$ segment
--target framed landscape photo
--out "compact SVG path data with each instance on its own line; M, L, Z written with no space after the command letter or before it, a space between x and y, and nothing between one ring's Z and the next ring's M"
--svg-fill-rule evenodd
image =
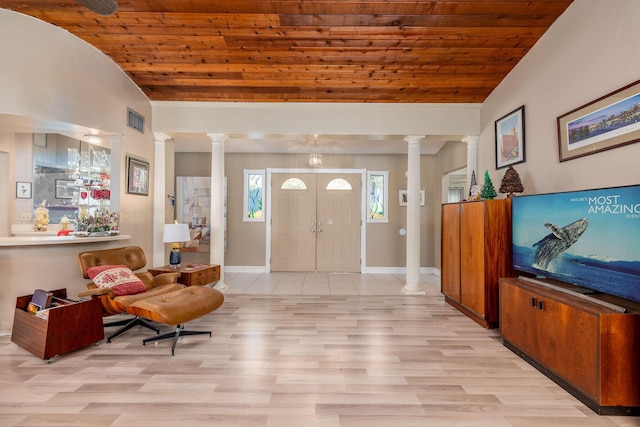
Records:
M524 110L524 105L495 121L496 166L496 170L525 161L525 133Z
M559 153L560 162L569 160L640 141L640 80L575 109L557 118Z
M127 156L127 194L148 195L149 189L149 163L144 161Z

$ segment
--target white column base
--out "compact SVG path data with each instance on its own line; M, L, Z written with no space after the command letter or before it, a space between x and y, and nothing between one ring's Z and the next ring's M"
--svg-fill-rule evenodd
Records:
M407 285L409 284L402 286L402 290L404 294L411 295L426 295L425 289L424 291L420 285L417 285L417 287L413 286L415 285Z

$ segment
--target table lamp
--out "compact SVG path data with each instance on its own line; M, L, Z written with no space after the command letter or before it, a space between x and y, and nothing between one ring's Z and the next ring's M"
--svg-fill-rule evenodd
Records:
M176 222L173 224L165 224L163 232L163 243L172 243L172 248L170 253L169 264L171 268L176 269L180 267L181 263L180 243L185 242L190 240L190 234L188 224L180 224Z

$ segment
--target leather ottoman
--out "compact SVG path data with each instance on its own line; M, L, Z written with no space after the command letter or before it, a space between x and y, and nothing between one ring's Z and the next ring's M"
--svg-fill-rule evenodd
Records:
M224 295L216 289L205 287L185 287L185 288L137 301L132 304L127 308L127 312L133 315L169 325L176 325L175 332L144 339L143 346L148 342L170 338L174 338L171 355L175 355L175 348L179 337L185 335L207 334L211 336L211 331L190 331L184 330L184 323L194 320L219 308L224 301Z

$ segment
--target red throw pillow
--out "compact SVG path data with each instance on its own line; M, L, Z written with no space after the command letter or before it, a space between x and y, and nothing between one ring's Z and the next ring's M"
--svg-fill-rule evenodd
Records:
M144 284L129 268L124 265L102 265L104 266L89 267L86 271L88 276L92 279L94 284L101 288L107 287L111 289L115 296L130 295L141 293L147 290Z

